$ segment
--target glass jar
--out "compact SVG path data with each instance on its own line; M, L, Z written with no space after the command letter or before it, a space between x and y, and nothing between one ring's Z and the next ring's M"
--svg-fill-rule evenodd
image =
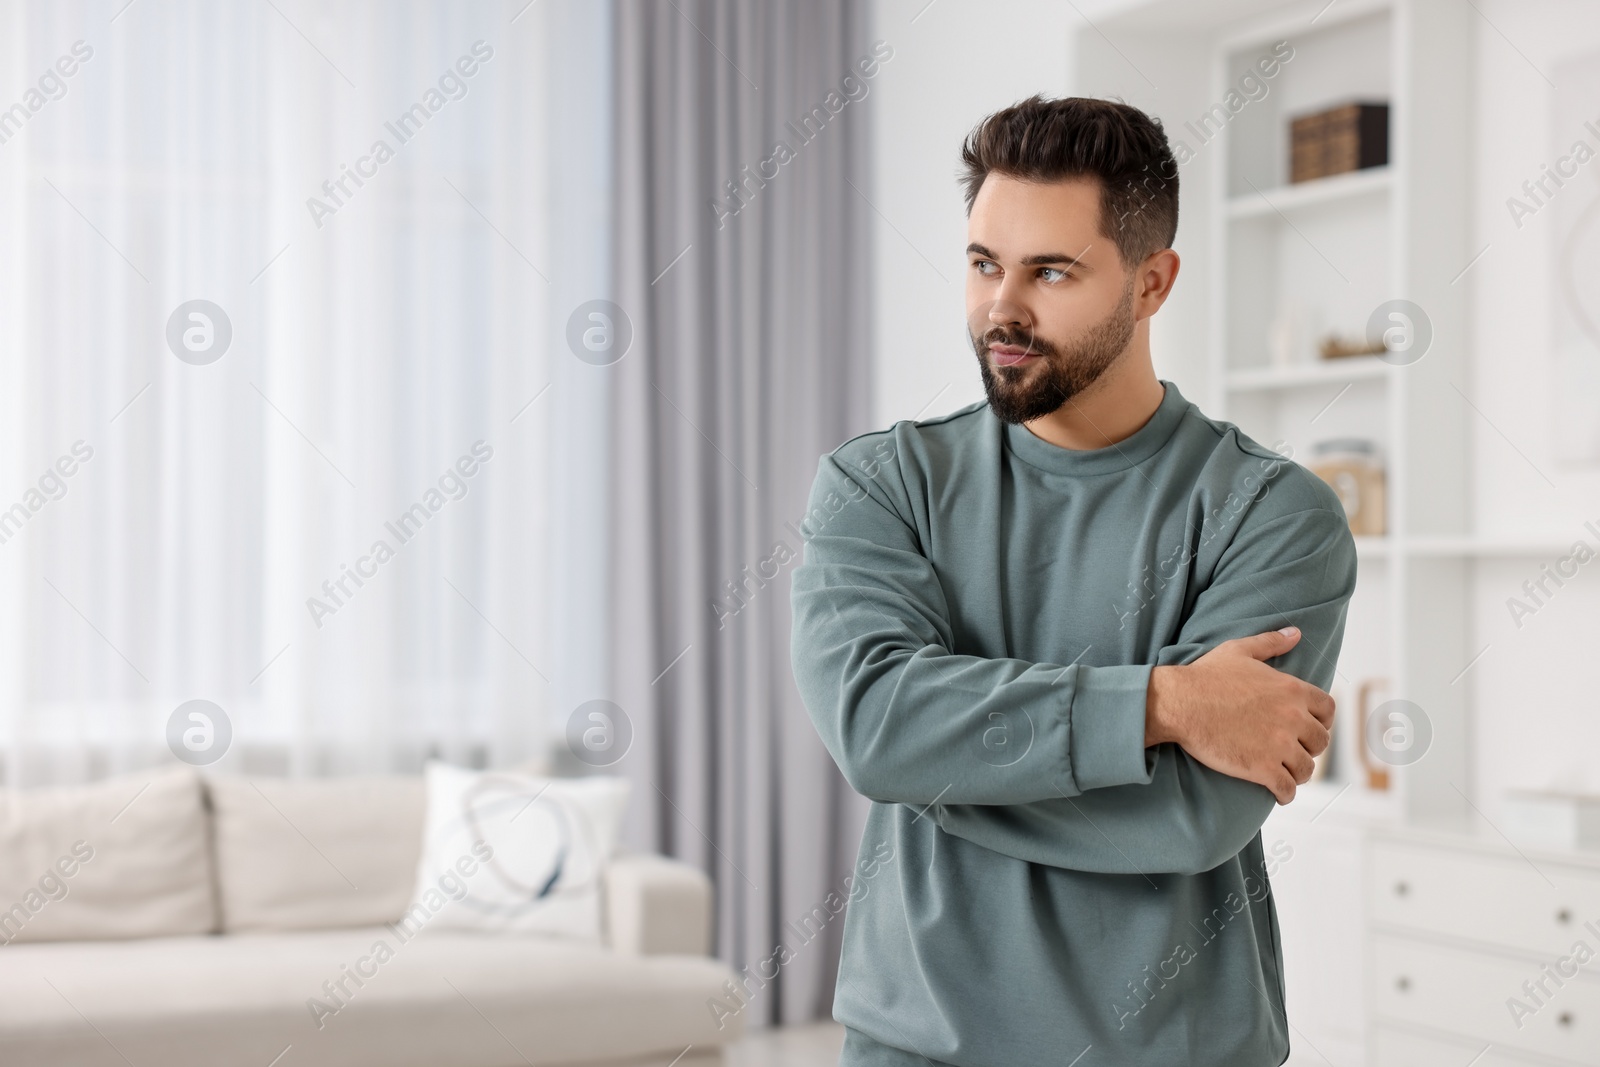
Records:
M1335 490L1344 508L1352 534L1360 536L1382 536L1385 532L1385 470L1375 442L1359 438L1338 438L1315 443L1309 468Z

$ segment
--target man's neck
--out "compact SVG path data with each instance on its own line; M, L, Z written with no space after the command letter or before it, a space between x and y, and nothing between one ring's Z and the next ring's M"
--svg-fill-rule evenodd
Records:
M1090 450L1108 447L1129 437L1148 422L1163 400L1165 389L1154 373L1149 353L1146 348L1143 352L1128 351L1083 393L1073 397L1051 414L1022 424L1034 435L1047 443L1070 450Z

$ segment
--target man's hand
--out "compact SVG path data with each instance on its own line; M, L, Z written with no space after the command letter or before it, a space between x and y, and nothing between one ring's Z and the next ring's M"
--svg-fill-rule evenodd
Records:
M1314 769L1313 757L1327 749L1334 712L1334 700L1319 688L1263 662L1291 650L1301 637L1296 627L1223 642L1190 664L1153 667L1147 694L1145 747L1172 740L1201 763L1221 773L1264 785L1284 805L1294 798L1297 785L1308 781Z

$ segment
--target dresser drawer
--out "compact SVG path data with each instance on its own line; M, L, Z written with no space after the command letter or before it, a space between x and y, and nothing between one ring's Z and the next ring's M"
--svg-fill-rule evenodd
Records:
M1370 843L1367 896L1370 922L1497 945L1553 959L1570 951L1575 941L1583 939L1600 951L1600 872L1541 861L1537 870L1525 860L1465 850L1458 851L1378 840Z
M1473 1067L1547 1067L1550 1061L1526 1059L1492 1046L1485 1052L1483 1042L1476 1043L1421 1036L1415 1033L1379 1026L1375 1032L1373 1046L1374 1058L1370 1067L1465 1067L1469 1064Z
M1559 986L1549 980L1550 996L1540 994L1541 1006L1522 989L1524 982L1540 980L1542 959L1520 960L1433 945L1393 936L1374 935L1370 944L1369 998L1375 1018L1426 1027L1491 1044L1508 1051L1534 1053L1586 1064L1600 1064L1600 981L1595 975L1598 959ZM1515 1020L1507 1003L1514 997L1536 1010Z

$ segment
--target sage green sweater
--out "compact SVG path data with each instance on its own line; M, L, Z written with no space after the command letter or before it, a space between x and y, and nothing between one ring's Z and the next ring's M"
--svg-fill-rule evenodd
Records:
M1302 467L1202 413L1166 380L1164 400L1147 424L1114 446L1082 452L1060 448L996 419L985 404L853 439L821 459L804 526L805 558L793 575L792 663L798 687L822 740L851 786L873 801L860 848L861 868L893 851L851 895L834 1006L835 1019L907 1055L968 1067L1064 1066L1091 1045L1094 1067L1269 1067L1288 1055L1278 923L1267 877L1293 850L1263 846L1260 829L1276 800L1266 788L1210 770L1174 744L1144 747L1146 689L1152 665L1189 663L1221 642L1294 624L1304 632L1296 648L1268 663L1326 689L1332 680L1356 573L1355 547L1336 494Z

